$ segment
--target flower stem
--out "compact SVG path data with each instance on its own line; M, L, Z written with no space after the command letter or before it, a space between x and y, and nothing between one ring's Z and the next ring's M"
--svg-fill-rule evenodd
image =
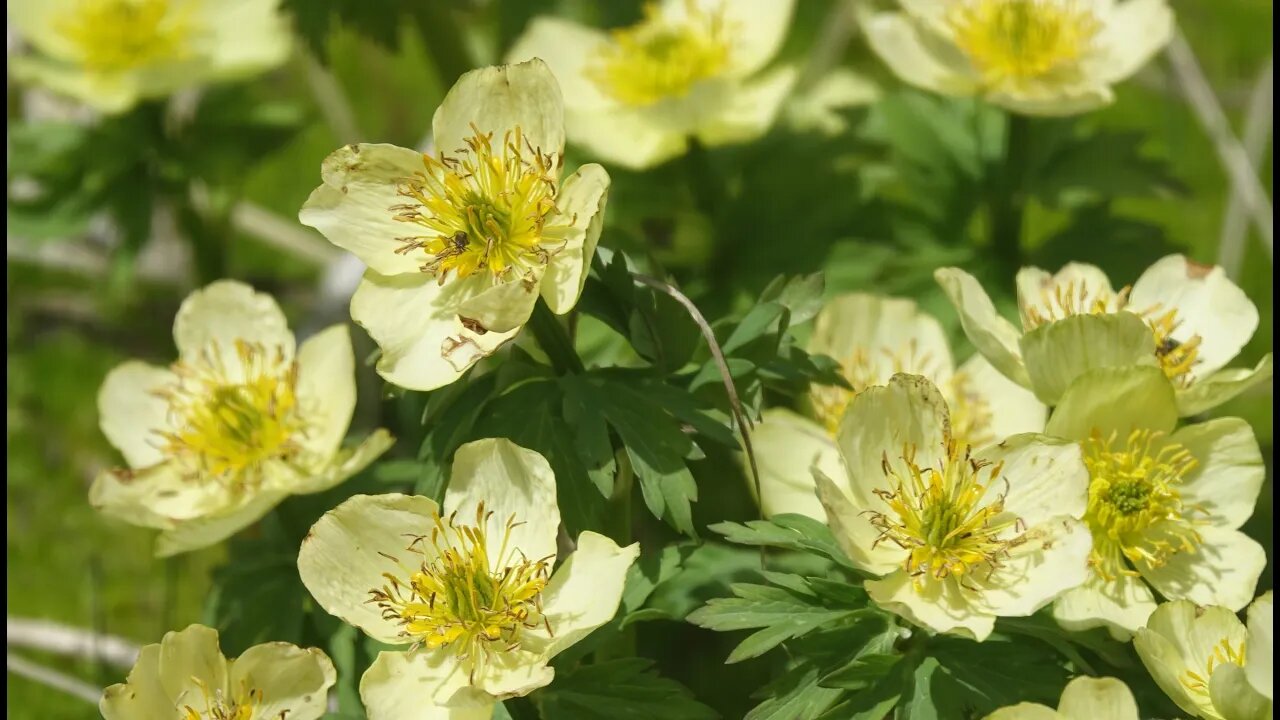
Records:
M1022 265L1023 257L1021 245L1026 197L1024 188L1026 184L1031 135L1031 119L1025 116L1010 113L1008 117L1004 162L998 170L989 202L990 216L991 244L1000 259L1016 269Z
M584 373L585 368L575 349L567 331L543 300L539 299L527 324L532 331L539 345L548 357L554 370L561 375Z

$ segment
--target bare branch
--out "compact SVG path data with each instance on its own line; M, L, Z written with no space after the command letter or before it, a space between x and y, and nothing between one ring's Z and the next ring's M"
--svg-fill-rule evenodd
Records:
M9 672L28 679L90 703L96 706L102 695L102 691L94 686L72 677L7 652L7 668Z
M1264 157L1272 136L1273 107L1273 56L1268 56L1251 93L1243 127L1243 144L1247 155L1254 168L1263 167ZM1220 238L1217 264L1223 267L1230 278L1238 279L1244 258L1246 234L1248 223L1247 210L1239 195L1233 192L1228 197Z
M133 667L139 652L139 645L115 636L103 635L45 620L7 617L7 643L11 646L21 647L88 660L100 660L115 666L126 669Z

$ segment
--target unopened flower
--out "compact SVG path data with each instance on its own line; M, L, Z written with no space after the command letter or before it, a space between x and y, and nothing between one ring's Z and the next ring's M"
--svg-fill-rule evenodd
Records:
M864 23L869 44L899 78L913 85L950 96L978 96L1014 112L1030 115L1068 115L1086 112L1113 102L1112 85L1132 75L1172 38L1174 15L1163 0L899 0L903 11L871 14Z
M1176 388L1179 415L1199 414L1272 377L1272 357L1269 352L1254 368L1226 368L1258 328L1258 309L1220 267L1199 265L1180 255L1168 255L1149 267L1133 286L1116 291L1103 271L1089 264L1071 263L1052 275L1038 268L1025 267L1016 275L1022 331L1001 316L975 278L956 268L940 268L934 275L958 311L964 330L977 349L1005 376L1033 390L1042 401L1054 406L1077 376L1092 368L1137 365L1159 366Z
M879 577L864 584L869 595L879 605L935 632L955 633L982 640L991 633L997 616L1028 616L1088 577L1089 535L1081 520L1087 506L1087 475L1078 446L1029 433L1008 437L999 443L977 450L953 437L946 402L936 388L924 377L898 374L885 386L870 387L852 399L836 436L846 473L834 481L815 469L818 494L838 542L857 567Z
M1257 690L1249 679L1254 673L1249 670L1256 663L1270 680L1271 652L1269 631L1271 595L1269 591L1250 608L1250 628L1246 628L1231 610L1218 606L1203 607L1186 600L1164 603L1157 608L1134 638L1135 649L1158 686L1185 712L1207 720L1264 720L1272 717L1272 699ZM1265 612L1267 629L1263 652L1252 647L1259 634L1255 629Z
M323 184L313 192L299 214L300 221L321 231L331 242L356 254L369 268L351 300L351 315L380 346L377 372L391 383L408 389L429 390L451 383L476 362L512 338L529 317L540 295L557 315L570 311L581 293L602 226L609 176L599 165L587 165L562 180L563 110L559 87L544 63L537 60L515 65L484 68L466 73L447 94L433 119L435 155L384 144L347 145L331 154L322 165Z
M203 83L237 79L277 66L285 60L291 47L288 26L278 10L278 0L62 0L14 0L8 4L9 17L25 40L33 46L37 54L10 57L11 69L17 80L33 82L77 99L109 114L126 111L142 99L160 96Z
M1023 703L1001 708L988 715L984 720L1138 720L1139 716L1136 702L1131 692L1124 682L1110 677L1098 678L1079 676L1068 683L1063 692L1056 710L1037 703Z
M501 438L468 443L458 449L442 511L429 498L396 494L356 495L322 517L304 540L297 562L302 580L321 607L384 643L407 646L405 650L382 652L361 680L361 695L371 720L422 717L426 709L486 707L503 698L522 696L552 681L550 659L611 619L618 608L627 571L639 553L638 544L620 548L609 538L587 531L578 536L576 551L555 572L559 518L554 475L545 458Z
M1004 377L978 354L955 370L945 334L936 319L918 309L914 301L852 292L831 299L816 316L807 351L830 356L840 362L841 373L852 389L835 386L814 386L809 397L806 416L781 408L768 409L751 435L761 475L761 507L766 516L782 513L798 513L819 519L826 517L815 495L812 466L833 478L842 473L835 437L849 400L870 386L886 384L895 372L925 376L938 387L948 406L953 438L978 448L1017 433L1042 431L1048 411L1030 392Z
M354 357L347 327L336 324L306 341L295 352L295 341L275 300L241 283L223 280L191 293L182 304L173 323L179 359L167 369L131 360L110 371L99 392L100 426L110 442L122 452L129 469L110 470L96 477L89 499L96 508L131 523L163 530L156 549L159 555L170 555L213 544L257 520L288 495L323 491L361 470L391 445L391 437L380 429L355 449L341 449L355 405Z
M1085 373L1071 386L1049 420L1045 433L1080 443L1090 475L1089 504L1085 518L1093 538L1089 582L1059 597L1053 612L1062 626L1075 631L1103 625L1122 640L1143 624L1156 605L1148 583L1167 599L1183 599L1240 610L1248 603L1265 564L1264 548L1238 530L1252 513L1264 479L1264 467L1258 444L1248 423L1238 418L1220 418L1174 430L1178 419L1174 390L1164 374L1156 367L1103 368Z
M765 133L795 81L796 69L789 67L760 73L778 51L789 25L793 0L746 3L721 0L666 0L646 4L644 18L635 25L605 32L553 17L537 17L507 55L510 62L537 57L546 60L566 91L566 124L571 139L605 160L634 169L648 168L685 153L692 137L707 146L749 141Z
M194 624L181 631L167 632L160 643L143 646L125 682L106 688L98 708L106 720L279 720L318 720L327 712L327 693L337 679L331 660L317 648L305 649L279 641L252 646L233 661L222 656L217 630Z

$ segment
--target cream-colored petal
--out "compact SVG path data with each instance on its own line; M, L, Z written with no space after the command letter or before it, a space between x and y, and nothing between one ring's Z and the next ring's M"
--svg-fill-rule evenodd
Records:
M8 58L10 75L17 83L38 85L83 103L104 114L119 114L133 107L145 95L137 75L125 73L100 74L87 72L80 68L34 56L14 56Z
M197 9L204 15L212 76L225 79L244 77L281 64L287 59L291 48L291 36L286 18L279 10L279 0L223 0L217 3L197 5Z
M137 470L164 461L164 454L158 448L163 442L156 432L169 428L168 403L155 395L156 391L175 384L176 378L170 370L131 359L119 365L109 372L99 390L97 401L100 428L112 445L119 449L130 467Z
M528 321L538 297L541 283L541 269L522 277L514 275L508 279L495 285L489 286L461 301L456 308L456 315L467 322L478 333L481 328L487 333L506 333L516 331ZM488 283L487 279L476 275L460 282L467 283Z
M1250 684L1244 668L1233 663L1223 663L1215 667L1210 679L1209 686L1210 699L1216 709L1227 720L1272 720L1272 702L1261 694Z
M613 107L599 110L572 110L566 113L566 129L572 141L607 163L633 170L644 170L661 164L684 153L688 146L688 131L682 128L672 128L654 118L649 108Z
M173 523L171 527L165 529L157 539L156 557L167 557L210 546L227 538L260 519L287 496L283 492L261 491L250 500L228 512L194 518Z
M1077 309L1092 308L1101 302L1109 310L1115 310L1115 293L1107 274L1096 266L1088 263L1071 262L1063 266L1058 272L1051 274L1041 268L1030 266L1021 268L1015 277L1019 310L1024 321L1037 317L1053 318L1062 315L1062 298L1069 298L1069 302Z
M813 473L815 479L817 495L825 513L825 518L841 548L857 568L873 574L883 576L904 565L906 553L892 542L878 542L881 533L871 524L864 508L857 507L844 492L831 479L815 467ZM878 510L886 507L882 500L876 498L877 505L871 506Z
M421 274L420 267L426 259L421 253L396 253L404 245L398 238L417 236L425 230L416 224L395 220L397 213L393 208L412 201L398 192L402 183L416 174L427 172L422 152L389 144L350 144L335 150L326 157L321 166L322 184L313 191L298 213L299 222L320 231L332 244L351 252L374 271L383 275Z
M293 494L305 494L321 492L335 486L361 471L380 456L394 444L394 438L384 429L377 429L356 447L341 450L326 463L318 468L312 468L306 473L294 475L286 489Z
M992 104L1018 114L1039 117L1058 117L1082 114L1110 105L1114 100L1114 95L1110 88L1102 85L1080 85L1066 88L1054 88L1055 92L1031 94L1004 89L988 93L985 99Z
M1206 377L1230 363L1254 334L1259 321L1257 308L1241 289L1228 278L1222 267L1201 265L1190 261L1183 255L1170 255L1158 261L1146 270L1134 285L1130 301L1130 307L1151 319L1171 311L1176 311L1177 326L1172 334L1174 340L1184 344L1197 335L1201 338L1192 372L1196 378ZM1129 0L1126 4L1144 3L1148 0Z
M1137 568L1156 590L1169 599L1187 599L1202 605L1220 605L1235 611L1241 610L1253 599L1258 580L1266 563L1265 551L1262 546L1244 534L1234 530L1212 526L1196 526L1201 539L1194 552L1179 552L1172 554L1161 567L1153 567L1142 561L1137 563Z
M466 672L460 668L454 652L447 647L434 651L421 650L412 655L402 652L381 652L361 678L359 688L361 699L370 720L489 720L493 713L493 702L453 707L440 704L436 697L440 695L451 696L467 684Z
M346 434L356 404L355 364L349 328L344 324L338 324L329 327L304 341L299 349L296 397L307 424L306 434L298 441L305 449L322 457L329 457L339 448Z
M563 181L556 199L557 210L560 216L571 220L572 226L563 248L551 258L542 280L540 293L554 314L566 314L576 303L583 289L603 226L610 181L608 174L599 164L584 165Z
M983 720L1072 720L1052 709L1040 704L1023 702L1015 705L1000 708L986 716Z
M200 683L212 693L220 691L226 692L228 675L227 663L220 650L218 632L204 625L192 624L183 630L167 632L161 640L158 661L160 681L167 695L180 707L186 703L204 711L203 695L199 690Z
M105 720L136 720L140 718L168 718L174 713L174 702L167 694L160 680L160 644L150 644L142 647L125 683L114 684L106 688L99 704L99 709Z
M1003 375L980 354L976 354L962 365L949 384L943 386L943 393L947 397L957 439L975 446L1020 433L1043 432L1049 410L1031 391L1015 383ZM965 413L986 412L986 422L971 421L967 426L959 421ZM964 436L964 427L971 427L971 436Z
M1198 380L1188 388L1178 388L1177 399L1180 414L1184 417L1204 413L1256 386L1271 381L1273 373L1273 363L1272 354L1268 352L1253 369L1243 368L1224 369Z
M383 618L379 609L368 601L370 591L382 588L388 582L382 574L389 573L407 580L406 567L417 568L422 556L406 550L410 536L420 536L430 532L437 505L428 498L389 493L380 495L355 495L325 514L311 529L301 545L298 557L298 568L302 582L324 610L361 629L375 639L389 644L408 644L408 639L400 635L400 626Z
M540 454L502 438L477 440L457 448L443 506L444 513L457 516L457 523L475 526L478 511L484 510L486 532L493 543L508 537L508 549L531 561L556 558L556 540L560 519L554 474L547 460ZM512 563L511 558L498 557L496 551L490 560L495 572ZM518 524L508 530L510 521Z
M318 720L327 712L327 693L336 681L336 671L332 662L321 650L314 648L304 649L285 642L270 642L251 647L231 663L229 671L229 688L233 693L242 686L261 691L261 703L255 707L258 717L269 718L286 716L291 720Z
M579 641L614 617L620 602L628 571L641 552L638 542L621 548L608 537L587 531L578 536L576 549L562 566L557 569L541 596L543 611L551 632L549 637L545 635L545 626L532 630L528 648L548 660Z
M511 64L522 62L536 57L542 59L552 71L562 90L566 107L573 110L599 110L615 105L586 74L586 70L593 61L595 55L608 41L608 36L599 30L570 21L550 16L540 16L534 18L508 52L504 62Z
M1025 535L1026 542L1009 550L1009 557L1001 561L1000 567L987 576L981 574L968 580L981 590L973 604L989 614L1007 617L1022 617L1031 615L1060 596L1086 582L1091 572L1087 562L1093 544L1087 526L1077 519L1063 515L1029 528Z
M376 368L383 378L396 385L410 390L431 390L453 382L478 360L491 354L515 335L515 331L478 333L464 327L456 311L472 290L468 284L449 281L442 287L432 278L421 274L387 277L370 271L365 273L351 300L351 317L366 330L382 350Z
M1072 680L1063 691L1058 708L1059 713L1070 720L1139 720L1138 708L1132 693L1124 682L1111 677L1097 678L1081 676Z
M1010 436L999 443L976 452L975 458L1003 466L998 482L988 487L986 497L981 501L984 506L1002 497L1006 511L1017 516L1024 527L1032 528L1062 516L1078 519L1084 516L1088 500L1089 473L1083 462L1080 446L1074 442L1031 433Z
M884 578L865 581L865 588L869 596L883 608L901 616L916 624L940 633L948 633L970 638L982 642L994 629L995 616L981 612L966 600L955 576L940 580L926 576L923 580L923 587L918 590L914 587L913 578L901 569Z
M1218 527L1237 529L1252 515L1265 477L1265 470L1259 445L1249 424L1240 418L1217 418L1206 422L1183 427L1170 437L1170 441L1186 448L1196 460L1196 466L1184 477L1179 489L1184 505L1197 508L1194 514L1197 520L1204 519Z
M1220 646L1224 641L1235 650L1246 642L1246 631L1233 612L1220 606L1199 607L1191 601L1181 600L1163 604L1151 614L1145 629L1139 631L1135 639L1135 648L1155 681L1175 703L1192 714L1215 719L1221 717L1207 695L1187 691L1181 681L1189 670L1203 677L1209 673L1210 659L1220 660Z
M1103 26L1095 41L1102 50L1102 57L1096 66L1103 81L1111 83L1122 81L1136 72L1170 41L1174 28L1174 15L1165 0L1127 0L1117 4L1104 19Z
M1020 331L998 314L990 298L973 276L957 268L938 268L933 275L956 310L965 333L978 351L999 371L1011 380L1025 387L1031 386L1019 347Z
M751 432L751 440L760 476L761 511L767 517L784 513L797 513L820 520L826 518L817 496L812 471L815 467L828 477L841 478L845 475L838 449L824 427L814 421L785 409L775 408L764 411L759 422Z
M1185 673L1189 668L1176 644L1165 636L1148 628L1139 628L1133 640L1135 649L1140 658L1155 682L1177 706L1194 717L1217 718L1211 703L1206 696L1189 693L1182 682Z
M1087 440L1096 430L1105 436L1114 431L1122 436L1136 429L1147 429L1168 434L1176 425L1178 417L1173 387L1159 367L1149 366L1095 368L1083 373L1073 381L1061 398L1046 427L1046 434L1077 441Z
M786 100L783 109L787 123L794 132L817 132L827 136L837 136L848 130L848 121L842 111L855 107L869 105L878 101L883 94L879 85L869 78L846 67L836 67L807 87L799 89Z
M194 481L182 473L175 463L169 462L139 471L109 470L99 474L90 489L89 496L90 504L97 509L131 523L160 528L171 527L177 522L224 511L235 504L235 499L224 483Z
M1245 669L1249 682L1257 692L1269 699L1273 699L1273 612L1272 591L1268 590L1250 605L1247 612L1247 639Z
M232 378L236 377L236 369L243 367L235 349L238 341L259 345L268 353L282 352L286 358L294 358L296 340L289 330L286 318L273 297L269 294L256 292L249 285L233 280L219 280L189 294L180 306L174 321L174 338L182 360L186 362L205 362L206 354L216 348Z
M465 146L464 140L477 132L492 133L498 141L517 127L530 145L543 153L561 154L564 147L564 111L560 86L545 62L537 58L520 63L480 68L463 74L445 96L434 116L432 124L436 148L442 152L451 153Z
M807 345L808 352L828 355L843 363L850 363L855 354L863 357L869 366L872 384L885 384L896 371L923 375L939 385L951 380L953 364L945 332L934 317L919 309L913 300L862 293L848 293L833 297L826 302L815 318L814 328Z
M1132 313L1121 312L1112 314L1076 315L1036 328L1023 336L1019 343L1033 390L1039 399L1049 405L1056 405L1073 382L1087 371L1103 367L1153 366L1157 363L1153 335L1142 319Z
M7 17L12 27L21 38L45 55L61 61L75 62L81 57L81 49L64 33L58 30L59 21L76 8L76 0L13 0L7 4Z
M1141 578L1128 575L1120 575L1108 583L1094 573L1086 581L1084 585L1068 591L1058 598L1053 609L1053 614L1059 625L1070 631L1082 631L1103 626L1118 640L1127 641L1134 631L1143 625L1157 606L1152 592Z
M694 0L692 5L701 12L719 12L725 27L729 29L731 61L731 72L736 75L747 76L764 67L778 52L789 28L795 0L773 0L763 3L755 2L741 3L718 0ZM662 0L662 16L679 22L688 16L689 0Z
M888 385L869 388L850 400L837 433L837 443L847 471L845 489L856 506L863 509L876 507L879 500L873 491L887 487L885 464L900 477L910 477L904 461L904 453L913 453L916 467L932 467L944 453L950 435L948 413L945 401L935 386L920 375L894 375Z
M499 653L485 663L477 674L474 688L465 688L454 696L450 704L476 704L490 698L502 699L521 697L550 684L554 677L554 669L546 665L546 660L538 654L521 650Z
M867 40L871 48L899 79L909 84L946 95L960 96L973 94L977 89L976 80L966 59L948 40L936 35L901 13L874 13L865 19L863 25Z
M720 113L710 120L699 125L695 134L702 143L708 146L715 146L753 141L764 134L773 123L785 99L800 75L796 66L785 66L772 71L757 79L745 83L729 96Z

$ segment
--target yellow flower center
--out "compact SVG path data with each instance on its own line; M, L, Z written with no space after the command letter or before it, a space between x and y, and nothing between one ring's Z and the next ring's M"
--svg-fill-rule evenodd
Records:
M691 1L686 4L686 17L679 21L665 18L657 4L649 3L644 7L645 19L634 26L612 31L611 41L601 47L584 74L606 95L629 106L648 106L670 98L684 97L697 82L720 75L729 64L729 31L720 12L704 12Z
M200 473L223 479L252 480L243 474L258 469L264 461L275 458L288 458L298 453L297 438L307 430L298 410L296 394L297 364L285 357L282 349L271 352L260 345L237 340L236 347L239 368L226 368L216 347L208 348L201 362L173 364L172 369L177 376L177 383L156 393L169 403L172 429L159 431L168 455L194 461Z
M1164 440L1164 433L1135 429L1120 446L1115 432L1105 437L1096 430L1083 445L1085 463L1090 475L1089 497L1086 518L1094 541L1089 565L1104 579L1110 581L1118 575L1138 575L1124 563L1142 561L1153 566L1164 565L1169 555L1179 551L1193 552L1201 538L1185 515L1195 508L1183 504L1178 487L1198 462L1184 446Z
M965 372L955 372L949 383L940 389L946 397L950 413L951 431L954 438L972 447L984 447L997 439L992 430L993 412L987 397L981 394L973 387L972 380Z
M205 683L197 678L191 678L201 690L205 710L201 712L190 705L183 705L181 709L182 715L181 720L254 720L257 707L263 703L263 691L248 687L247 682L242 682L238 693L233 697L227 697L221 689L211 692ZM282 711L274 720L283 720L287 711Z
M167 0L82 0L55 22L55 29L79 49L83 66L96 72L119 72L176 60L184 55L184 46L193 31L190 21L191 7Z
M402 567L408 579L385 573L388 584L370 591L370 601L382 610L383 617L402 626L401 634L413 641L415 648L422 644L431 649L454 645L458 658L481 661L492 653L518 649L522 630L544 625L551 630L541 612L541 594L549 578L551 558L529 559L510 544L512 530L519 525L513 516L507 520L502 541L496 549L489 546L485 526L492 513L485 513L483 502L477 509L474 525L457 524L456 513L444 519L436 513L432 530L427 536L414 536L407 550L422 556L417 568Z
M559 217L555 203L559 187L557 177L561 157L530 145L518 126L506 134L495 152L492 133L484 134L472 125L474 133L454 156L441 151L437 157L423 154L424 171L401 181L398 193L411 201L390 208L395 220L420 226L430 234L398 238L402 245L396 252L402 254L423 250L428 257L421 271L436 275L442 285L451 272L461 279L486 270L496 283L513 272L523 276L548 262L551 255L562 247L575 219Z
M1085 55L1102 25L1089 9L1090 3L1073 0L958 0L951 7L945 18L953 30L956 43L969 57L988 83L1039 78L1073 63Z
M1200 335L1194 335L1183 343L1172 337L1179 323L1176 311L1172 309L1162 312L1159 305L1137 313L1144 318L1152 330L1156 345L1156 356L1162 370L1169 379L1181 387L1189 386L1193 377L1192 371L1196 363L1200 362L1199 349L1202 341Z
M870 522L881 532L874 544L888 540L908 552L904 565L919 590L927 576L939 580L954 576L962 582L976 570L995 571L1011 548L1026 541L1020 519L1005 511L1003 493L989 498L989 488L999 480L1002 464L993 464L972 458L969 447L950 439L936 467L920 467L915 461L915 447L905 447L901 465L895 467L885 456L881 466L891 489L878 489L873 492L888 505L888 512L870 511Z
M1229 638L1222 638L1213 648L1208 657L1204 662L1203 673L1190 669L1186 671L1180 679L1185 688L1203 696L1209 696L1209 683L1214 670L1220 665L1226 663L1233 663L1242 667L1245 663L1245 653L1246 643L1242 641L1238 645L1233 647Z

